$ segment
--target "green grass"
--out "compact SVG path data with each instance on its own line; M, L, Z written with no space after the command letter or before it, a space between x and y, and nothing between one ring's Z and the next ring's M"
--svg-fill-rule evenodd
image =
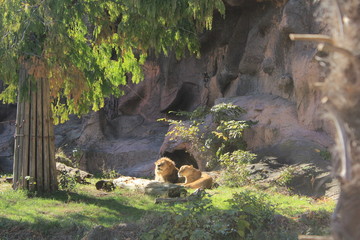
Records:
M39 231L45 234L49 234L53 231L70 229L77 225L80 228L89 229L97 225L102 225L106 227L110 227L121 222L129 222L138 220L146 213L159 211L163 211L165 207L161 206L155 205L152 197L131 191L119 190L109 193L96 190L94 185L78 185L75 192L68 193L64 191L60 191L53 194L46 194L39 196L34 196L25 191L13 191L10 184L2 183L0 186L0 228L6 229L15 226L20 226L29 228L35 231Z
M277 189L260 190L254 187L247 186L240 188L232 188L222 187L212 190L207 191L212 195L213 204L216 208L225 210L229 208L230 204L225 201L231 199L233 194L239 192L247 190L255 191L259 194L265 194L268 198L269 202L274 205L277 213L289 217L294 217L307 212L312 211L317 211L322 210L332 212L335 206L335 201L328 199L321 199L315 200L311 198L303 196L295 195L289 195L280 193L275 190Z
M60 231L73 231L74 239L82 237L85 232L97 225L101 225L105 227L111 227L117 224L125 222L135 222L141 220L144 216L155 215L174 210L184 208L184 204L179 204L174 208L170 208L166 205L156 204L154 202L155 197L150 196L134 191L118 189L111 193L96 190L94 184L88 185L78 185L73 192L60 191L52 194L48 194L38 195L29 193L25 191L13 191L10 184L6 183L0 183L0 239L2 239L2 232L11 231L18 228L31 230L39 233L43 236L49 236ZM300 215L310 212L332 213L335 204L334 201L326 199L318 200L300 196L293 195L293 196L281 194L271 189L265 190L259 190L254 187L233 188L219 187L219 188L207 191L211 196L213 206L216 211L223 211L230 210L231 205L226 201L232 198L232 194L247 190L253 191L257 194L265 194L267 199L275 208L276 213L287 217L290 219L298 219ZM91 183L95 183L97 179L93 179ZM74 228L79 230L74 232Z

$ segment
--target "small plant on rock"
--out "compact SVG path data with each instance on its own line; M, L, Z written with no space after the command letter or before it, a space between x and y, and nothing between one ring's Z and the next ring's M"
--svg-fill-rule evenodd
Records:
M77 182L76 180L78 176L74 175L74 176L69 174L67 171L60 171L58 177L59 185L59 189L62 190L69 192L74 190L76 186ZM79 174L78 172L77 174Z
M289 186L289 185L293 179L296 168L293 166L288 166L288 167L281 171L280 176L276 179L276 183L281 186Z
M239 187L248 184L250 180L249 177L249 172L246 166L251 163L253 163L256 158L256 154L251 153L247 151L238 150L231 153L226 153L220 156L220 162L224 169L221 176L220 181L225 185L232 187Z

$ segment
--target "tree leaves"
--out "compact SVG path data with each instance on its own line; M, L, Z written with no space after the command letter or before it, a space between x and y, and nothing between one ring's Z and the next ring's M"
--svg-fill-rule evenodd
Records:
M13 102L16 96L17 74L18 64L25 64L29 75L37 79L46 77L50 79L51 92L54 115L60 122L67 119L67 115L72 113L81 114L91 109L97 110L103 106L104 98L112 94L116 95L120 94L119 86L127 84L130 79L136 84L143 79L142 66L146 59L149 50L157 54L174 52L177 58L183 57L187 53L199 55L198 33L211 28L213 11L217 10L224 14L224 3L220 0L173 0L169 1L157 0L88 0L84 1L72 0L26 0L22 1L14 0L1 0L0 13L0 79L7 85L7 89L0 94L0 101Z

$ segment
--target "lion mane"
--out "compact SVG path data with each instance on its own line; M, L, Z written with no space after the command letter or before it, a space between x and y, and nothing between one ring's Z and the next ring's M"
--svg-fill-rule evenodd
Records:
M178 176L178 170L175 165L174 161L166 157L162 157L155 162L155 179L156 181L173 183L177 183L179 179Z

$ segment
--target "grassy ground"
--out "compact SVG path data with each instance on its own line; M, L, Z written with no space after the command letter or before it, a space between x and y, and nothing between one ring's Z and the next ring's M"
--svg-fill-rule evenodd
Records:
M37 195L22 191L13 191L9 183L0 183L0 239L67 239L60 236L69 236L69 239L81 239L86 232L97 225L101 225L105 227L111 227L123 222L138 222L149 216L155 216L172 211L180 211L186 207L181 203L174 208L153 203L155 198L133 191L118 189L110 193L96 190L95 185L78 185L73 192L60 191L49 195ZM279 193L277 189L260 190L253 187L246 187L239 189L221 187L207 191L211 196L212 204L216 212L231 210L231 205L227 200L231 199L234 193L244 191L251 191L256 195L263 195L275 209L275 214L286 217L287 221L282 228L288 235L291 231L295 237L298 234L328 234L329 216L335 205L334 201L327 199L313 199L299 196ZM93 179L91 183L95 183L98 179ZM283 239L293 239L284 237Z

